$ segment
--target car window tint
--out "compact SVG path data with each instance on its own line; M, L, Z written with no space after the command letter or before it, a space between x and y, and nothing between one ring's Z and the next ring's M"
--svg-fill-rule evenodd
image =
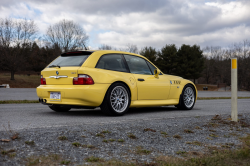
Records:
M131 73L138 74L152 75L152 74L147 64L146 65L146 61L142 58L130 55L124 55L124 56L129 67Z
M150 68L152 73L154 73L154 70L157 68L155 67L150 63L147 61L147 65L148 64ZM161 72L159 75L163 75Z
M103 55L100 59L97 65L96 64L96 68L111 70L124 72L128 72L125 66L124 62L122 58L122 55L116 54L110 54L106 55Z
M60 67L69 66L81 66L86 60L89 56L90 55L79 55L75 56L60 56L49 65L48 67L52 65L59 65Z

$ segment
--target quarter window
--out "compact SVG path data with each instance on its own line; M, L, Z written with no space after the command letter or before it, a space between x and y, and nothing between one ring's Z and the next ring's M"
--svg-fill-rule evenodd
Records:
M96 68L111 70L124 72L128 72L128 71L125 66L124 61L122 57L122 55L116 54L106 54L108 55L103 55L100 59L97 65L96 64Z
M152 74L145 60L142 58L130 55L124 55L125 58L129 68L130 72L135 74L139 74L152 75Z

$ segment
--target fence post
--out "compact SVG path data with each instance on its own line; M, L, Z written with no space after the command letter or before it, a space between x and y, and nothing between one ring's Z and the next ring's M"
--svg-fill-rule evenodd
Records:
M237 58L231 58L231 115L232 121L238 122L236 121L238 121L238 117L237 102L237 89L238 91L237 82Z

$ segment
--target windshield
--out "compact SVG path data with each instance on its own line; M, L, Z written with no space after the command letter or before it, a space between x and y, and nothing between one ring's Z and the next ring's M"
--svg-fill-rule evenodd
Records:
M53 67L57 66L59 67L74 66L80 66L85 62L89 55L78 55L74 56L70 55L72 56L60 56L51 63L48 67L49 69L49 67Z

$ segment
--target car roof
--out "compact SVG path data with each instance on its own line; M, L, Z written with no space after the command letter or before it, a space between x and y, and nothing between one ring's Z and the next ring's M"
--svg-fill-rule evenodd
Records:
M147 58L141 55L129 52L122 51L112 50L75 50L77 51L73 51L62 53L61 55L63 56L71 54L77 54L81 53L85 54L89 54L89 55L93 53L94 52L104 54L116 53L125 54L133 55L145 58Z

